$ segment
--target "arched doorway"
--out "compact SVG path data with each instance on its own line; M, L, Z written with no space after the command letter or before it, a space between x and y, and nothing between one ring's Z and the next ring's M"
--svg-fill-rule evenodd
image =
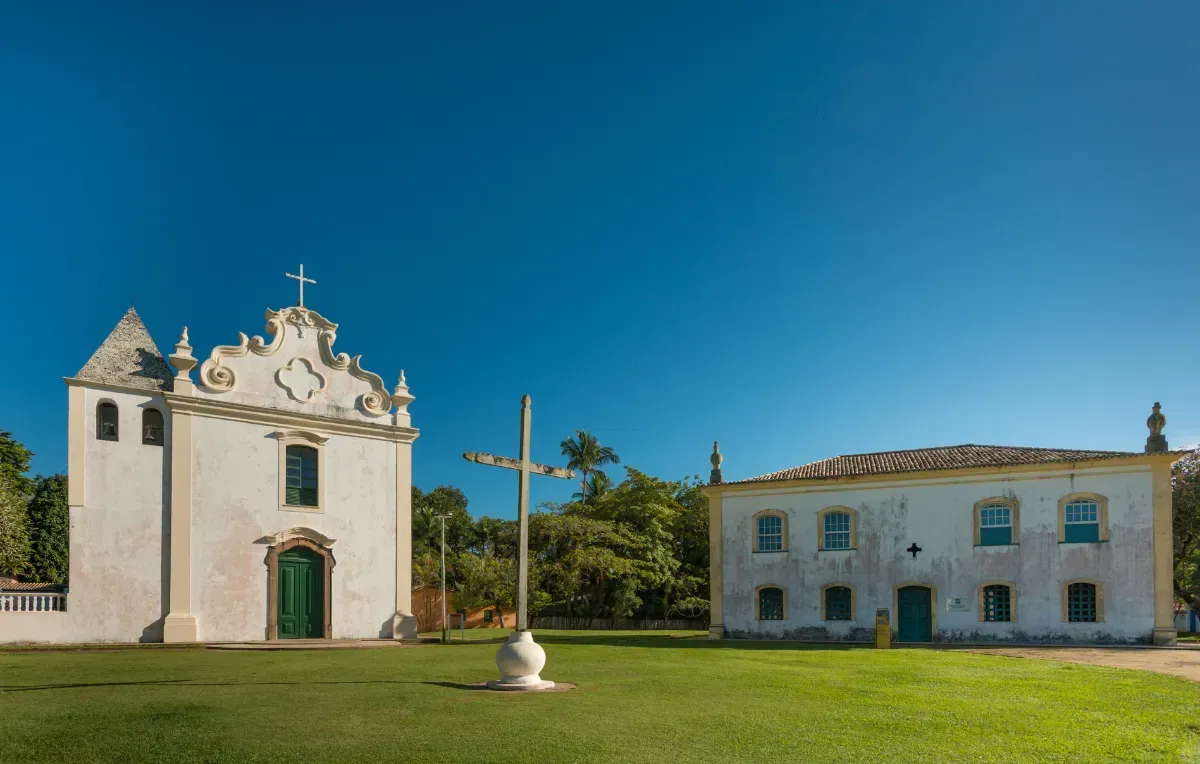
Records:
M907 585L899 588L897 592L897 641L902 642L931 642L933 638L933 623L932 594L929 587L921 585Z
M331 584L332 570L336 563L331 550L308 538L293 537L269 547L265 562L268 568L268 616L267 639L332 638L331 619Z
M277 605L278 639L318 638L323 637L324 581L324 560L320 555L310 549L300 546L279 554L278 564L278 590Z

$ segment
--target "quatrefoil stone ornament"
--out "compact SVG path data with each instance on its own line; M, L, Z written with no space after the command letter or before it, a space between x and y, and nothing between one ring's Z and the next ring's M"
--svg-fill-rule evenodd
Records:
M313 370L312 362L304 358L293 358L288 364L277 371L276 377L277 381L288 393L291 398L302 403L308 403L314 395L325 387L325 380L323 376Z

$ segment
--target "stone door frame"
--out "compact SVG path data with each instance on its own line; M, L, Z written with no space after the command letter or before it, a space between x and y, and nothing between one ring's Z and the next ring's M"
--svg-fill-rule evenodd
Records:
M278 641L278 562L280 554L294 548L301 547L311 550L322 558L323 578L323 625L322 638L332 639L331 615L332 583L332 572L336 562L331 549L307 538L301 537L293 537L269 546L264 562L268 570L268 606L266 636L267 641Z

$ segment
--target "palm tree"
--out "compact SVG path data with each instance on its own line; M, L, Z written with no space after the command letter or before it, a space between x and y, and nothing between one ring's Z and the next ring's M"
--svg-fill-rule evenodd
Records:
M590 498L594 500L602 496L612 489L613 483L603 471L592 471L585 482L585 491L573 494L573 498L577 500L582 504L586 499Z
M581 494L585 497L589 495L589 475L593 473L604 474L599 468L606 464L617 464L621 461L612 448L604 446L587 430L576 430L574 437L570 436L560 443L561 454L568 457L568 468L580 470L582 476L581 485Z

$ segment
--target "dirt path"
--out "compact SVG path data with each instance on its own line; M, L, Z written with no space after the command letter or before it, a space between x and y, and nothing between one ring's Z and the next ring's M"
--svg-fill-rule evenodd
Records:
M972 648L970 652L1011 657L1032 658L1093 665L1138 669L1177 676L1200 682L1200 650L1181 649L1177 650L1156 649L1085 647L999 647L995 648Z

